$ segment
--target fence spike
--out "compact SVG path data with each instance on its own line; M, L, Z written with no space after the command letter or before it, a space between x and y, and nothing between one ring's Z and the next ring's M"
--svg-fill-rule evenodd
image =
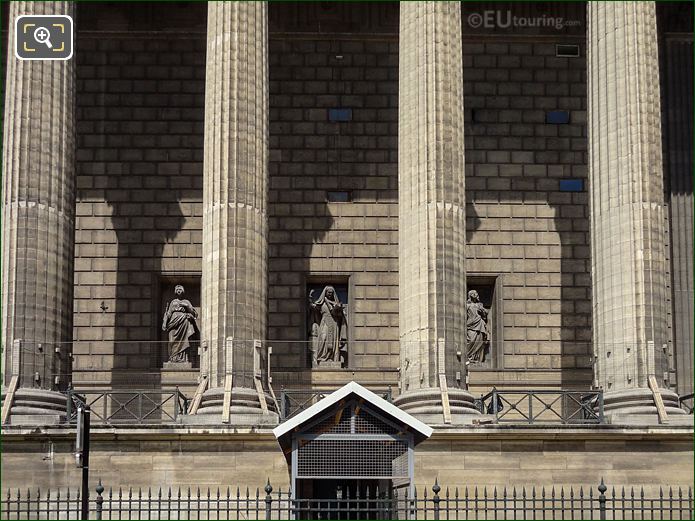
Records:
M271 484L270 483L269 476L267 479L267 483L264 489L266 493L266 494L270 494L272 492L273 488Z
M447 485L445 492L445 496L448 500L450 496L449 492L449 488Z
M236 491L236 495L237 501L240 497L240 489L238 485Z
M673 497L673 495L672 486L669 486L669 498L672 499Z
M580 486L579 497L583 499L584 497L583 486Z
M639 487L641 488L640 492L640 496L643 502L644 498L644 488L643 486Z
M172 496L171 487L170 485L168 488L168 499L170 500Z
M456 500L458 500L460 496L459 495L459 489L458 485L455 489L455 496Z
M622 499L626 498L625 497L625 488L626 487L622 486L621 495Z
M663 488L661 485L659 488L659 495L660 499L663 499Z

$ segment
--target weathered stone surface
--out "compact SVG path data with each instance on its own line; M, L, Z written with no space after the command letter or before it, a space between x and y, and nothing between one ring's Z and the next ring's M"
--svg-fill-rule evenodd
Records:
M442 486L507 486L549 488L554 485L596 487L603 476L609 485L644 485L647 494L663 485L693 485L692 430L657 427L620 429L555 429L491 427L485 429L465 428L448 432L438 432L415 449L415 481L418 487L430 488L437 477ZM147 487L160 482L173 487L179 486L246 487L262 486L268 477L275 489L288 487L289 475L285 458L269 430L246 434L231 429L178 427L175 431L168 429L94 429L90 468L92 475L101 478L106 487ZM52 428L43 433L35 428L20 430L11 427L4 433L2 466L3 486L11 488L64 488L78 482L80 469L75 468L72 443L74 431ZM52 443L53 453L48 456L47 449Z
M463 87L460 8L458 4L430 2L403 3L400 7L399 105L399 322L401 348L401 397L397 403L407 409L414 407L424 415L441 408L441 397L437 406L429 402L437 398L441 375L453 389L465 385L464 356L466 339L465 207L463 109ZM407 394L414 393L428 404L424 407L416 406ZM467 408L461 403L459 413ZM421 389L434 391L425 394Z
M208 36L206 80L203 227L203 256L201 334L208 347L201 356L201 372L208 376L210 389L224 385L226 374L234 374L234 387L253 387L253 339L265 339L267 314L267 202L268 180L268 117L267 4L260 2L213 2L208 5Z
M74 148L75 116L74 61L19 61L9 50L6 70L3 153L2 276L2 325L3 363L15 339L47 343L65 342L71 339L75 207ZM14 2L9 7L12 21L19 14L60 14L75 15L73 2ZM8 49L14 49L14 35L9 30Z
M651 2L590 2L587 7L588 75L589 164L592 256L593 339L596 356L595 379L607 393L618 393L628 411L633 406L635 413L647 413L643 404L649 400L648 377L654 376L659 387L668 388L668 354L666 349L670 338L668 319L668 270L666 255L659 73L655 4ZM607 404L613 399L606 395Z

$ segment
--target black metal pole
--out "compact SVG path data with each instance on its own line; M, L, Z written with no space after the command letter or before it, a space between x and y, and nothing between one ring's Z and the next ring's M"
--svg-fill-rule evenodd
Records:
M89 520L89 475L90 433L90 417L91 415L89 406L85 405L84 412L84 422L82 446L83 448L83 456L81 494L81 520Z

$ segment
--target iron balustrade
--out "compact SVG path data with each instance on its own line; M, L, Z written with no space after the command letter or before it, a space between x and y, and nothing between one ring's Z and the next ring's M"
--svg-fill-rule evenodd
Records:
M283 422L305 410L336 390L337 388L326 390L298 389L288 389L282 388L277 397L279 404L280 422ZM389 390L384 392L375 392L375 394L389 402L392 402L392 392L389 386Z
M604 424L603 391L549 390L494 390L476 400L476 406L481 413L493 415L497 423L545 424Z
M68 390L67 411L66 417L69 423L76 423L77 407L81 405L89 405L91 412L93 424L105 424L109 425L128 424L155 424L176 423L179 417L188 411L188 399L177 387L172 390L96 390L81 391Z
M128 519L157 520L185 519L256 520L301 519L420 519L424 520L461 519L673 519L694 519L692 487L652 487L608 488L601 479L599 486L557 487L441 487L436 481L432 489L416 490L409 498L405 490L365 491L362 496L333 499L293 499L290 491L274 490L270 483L253 491L227 488L205 489L188 487L175 489L106 489L100 482L89 499L90 512L89 519ZM80 496L67 490L25 492L8 490L0 502L0 518L4 520L35 519L79 520Z

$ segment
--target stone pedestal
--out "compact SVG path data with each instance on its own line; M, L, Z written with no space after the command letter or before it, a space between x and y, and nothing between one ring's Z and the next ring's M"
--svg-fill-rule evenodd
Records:
M163 371L190 371L192 368L192 364L189 362L165 362L163 365Z
M16 415L55 413L57 406L64 415L65 406L50 389L56 388L55 378L59 376L62 386L69 380L70 365L68 356L56 356L54 373L40 383L45 389L29 398L22 386L36 384L20 376L25 371L10 359L15 341L48 347L47 357L60 347L65 355L72 334L75 207L74 125L75 60L23 61L14 57L15 33L10 29L8 38L3 145L2 270L2 334L4 379L8 383L13 375L18 377L20 390L16 393L10 421L15 424L19 419ZM73 2L12 2L9 6L9 27L14 28L17 15L75 15Z
M401 394L395 403L416 416L424 415L434 423L443 423L441 383L444 378L448 387L452 415L479 414L473 407L473 397L465 391L466 304L465 242L464 135L461 16L459 3L439 2L407 2L400 5L399 85L399 316L401 367Z
M246 409L252 414L261 409L254 385L254 339L266 339L267 299L268 92L268 59L267 6L265 2L209 2L208 10L205 115L202 288L201 335L207 347L201 355L201 373L208 378L209 388L204 395L197 414L212 415L219 422L222 417L218 402L226 381L232 378L232 415Z
M660 97L656 12L654 2L588 2L587 7L589 174L592 260L593 338L596 361L595 372L597 383L605 392L606 414L609 421L624 421L629 415L643 417L642 422L655 421L656 410L649 386L649 378L654 377L662 393L669 415L681 414L668 387L668 306L669 292L666 256Z

